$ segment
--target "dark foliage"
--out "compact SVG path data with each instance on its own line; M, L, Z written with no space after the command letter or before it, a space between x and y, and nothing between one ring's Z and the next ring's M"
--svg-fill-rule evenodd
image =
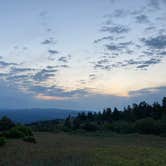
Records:
M16 128L14 128L16 127L12 128L8 131L6 131L2 134L6 137L9 138L20 138L24 137L24 134Z
M122 133L133 133L134 131L134 129L133 124L125 121L116 121L111 124L110 125L110 129L115 132Z
M6 138L22 138L24 140L25 138L25 141L30 142L36 143L36 141L34 137L33 136L32 130L28 127L23 125L14 124L10 119L4 116L0 121L0 126L1 124L0 129L1 129L0 132L0 146L2 146L6 144Z
M55 132L59 131L59 129L63 127L61 127L62 123L62 120L50 120L46 121L34 122L34 123L26 125L28 126L34 131L41 131L45 132L43 131L48 132Z
M145 134L159 134L159 127L154 119L150 118L144 118L146 119L137 120L135 123L135 129L138 133Z
M16 125L16 126L7 131L3 132L3 135L8 138L22 138L26 136L33 136L33 134L30 128L27 127L22 125Z
M0 123L0 131L3 131L8 130L15 126L14 122L11 122L13 121L9 119L9 118L5 116L1 118Z
M166 97L164 97L162 101L162 105L156 102L154 104L150 105L144 101L138 104L133 104L132 106L128 106L128 107L121 111L116 108L114 108L113 112L111 108L107 108L105 109L101 112L95 113L97 112L90 112L86 113L84 112L80 113L75 117L71 117L69 116L64 122L65 130L67 131L72 130L83 129L87 131L106 130L110 130L114 132L123 133L135 133L135 132L143 134L149 134L166 135Z
M156 102L151 105L147 103L144 101L137 104L130 105L125 108L122 110L118 110L118 108L114 108L113 111L111 108L107 108L100 112L81 112L75 117L68 116L65 120L59 120L47 121L35 123L28 125L35 131L52 131L50 132L61 131L67 132L76 131L80 131L84 130L89 132L102 131L106 132L107 130L119 133L132 133L149 134L153 134L157 135L166 136L166 97L164 97L162 101L162 105Z
M0 147L5 145L6 143L7 142L5 137L0 137Z
M23 139L23 141L32 143L36 143L36 140L34 136L25 136Z
M96 125L89 122L88 122L84 124L82 128L87 131L94 132L92 131L97 131L98 127Z

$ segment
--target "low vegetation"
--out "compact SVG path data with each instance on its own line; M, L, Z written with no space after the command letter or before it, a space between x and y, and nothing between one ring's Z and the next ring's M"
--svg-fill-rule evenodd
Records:
M62 133L38 132L34 132L35 136L37 140L37 144L28 143L21 140L14 139L8 141L6 145L0 148L0 165L5 166L57 166L142 166L165 166L166 160L166 138L151 135L129 134L128 135L111 133L109 136L103 135L103 133L98 132L94 132L86 133L85 135L81 134Z
M6 138L4 137L0 137L0 147L5 145L6 143Z
M21 138L25 141L31 142L35 143L36 142L32 132L31 129L26 126L18 124L16 124L10 120L10 119L6 117L2 117L2 119L0 121L0 146L5 145L7 141L7 139L17 139Z
M36 138L35 140L34 136L24 136L23 139L25 142L36 143Z

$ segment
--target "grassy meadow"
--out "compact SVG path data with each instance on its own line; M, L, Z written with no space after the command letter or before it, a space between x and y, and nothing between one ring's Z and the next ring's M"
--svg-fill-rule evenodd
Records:
M55 133L40 132L36 132L35 135L37 142L36 144L25 142L21 140L17 140L13 139L9 140L6 145L0 148L0 166L166 166L166 138L157 136L145 135L132 134L126 135L122 135L112 134L103 136L102 134L85 134L87 135L81 134Z

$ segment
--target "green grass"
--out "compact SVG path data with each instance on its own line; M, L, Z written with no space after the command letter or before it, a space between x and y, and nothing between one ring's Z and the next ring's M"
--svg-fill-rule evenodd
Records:
M59 133L55 134L51 133L34 133L37 140L37 144L32 144L24 142L21 140L8 140L8 143L4 146L0 148L0 166L166 166L166 138L163 138L155 136L148 136L135 134L129 135L122 135L110 134L105 136L101 133L101 137L98 132L97 135L86 134L86 136L78 134L71 134Z

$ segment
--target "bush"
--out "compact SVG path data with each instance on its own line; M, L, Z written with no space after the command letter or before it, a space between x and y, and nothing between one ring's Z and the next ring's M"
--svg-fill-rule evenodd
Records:
M4 132L4 136L8 138L21 138L25 136L23 132L19 131L18 129L14 127L15 128L12 128L8 131Z
M129 123L125 121L115 121L117 122L112 122L114 123L110 124L109 128L113 131L119 133L127 133L125 134L129 133L133 133L134 131L134 129L133 124Z
M73 124L72 129L75 130L80 129L80 127L81 123L79 119L75 118L73 121Z
M5 137L0 137L0 146L4 146L6 143L7 142Z
M5 116L1 118L3 119L0 120L0 131L3 131L8 130L15 126L14 122L11 122L13 121L9 119L9 118Z
M25 135L23 136L33 136L33 134L31 129L25 126L21 125L17 125L15 128L20 131Z
M28 127L20 125L19 125L17 126L16 126L7 131L3 132L3 135L8 138L22 138L26 136L33 136L33 134L31 130L31 129L28 128Z
M159 129L159 128L155 120L151 118L144 118L146 119L137 120L135 123L135 129L138 133L145 134L158 134L160 132Z
M160 120L156 122L161 136L166 136L166 119L161 119L163 120Z
M82 128L87 131L94 132L92 131L97 131L98 129L97 125L91 123L88 123L84 124Z
M62 129L62 131L67 132L71 132L72 130L72 129L65 126L63 126Z
M24 141L32 143L36 143L36 141L35 137L31 136L27 136L23 138Z

